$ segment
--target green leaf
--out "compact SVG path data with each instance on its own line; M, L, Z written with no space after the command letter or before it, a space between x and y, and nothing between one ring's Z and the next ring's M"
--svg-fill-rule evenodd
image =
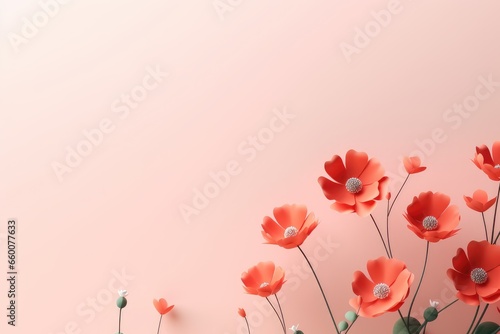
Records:
M500 327L500 325L497 324L493 322L483 322L485 323L481 323L474 332L474 334L492 334L497 332L497 331Z
M405 323L406 323L408 319L407 317L404 317L405 322L404 323L402 319L401 318L396 321L393 328L393 334L409 334L408 330ZM410 330L410 334L417 333L418 328L422 325L421 324L416 318L410 317L409 326Z

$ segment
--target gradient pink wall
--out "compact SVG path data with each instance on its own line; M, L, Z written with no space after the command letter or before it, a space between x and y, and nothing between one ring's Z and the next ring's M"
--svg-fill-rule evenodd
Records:
M495 1L356 1L277 1L214 0L20 1L1 2L0 76L1 144L1 262L6 264L5 243L6 220L12 216L19 220L19 290L18 327L12 328L1 318L0 331L10 333L117 333L116 288L121 286L130 291L122 331L127 334L156 331L158 317L151 299L163 297L177 306L165 319L162 333L201 333L240 334L243 323L235 309L245 306L256 333L279 333L277 320L259 307L260 299L243 294L239 274L258 261L273 260L288 270L296 283L284 286L283 304L288 327L299 322L306 334L332 332L329 318L311 275L292 268L304 264L299 252L261 244L260 225L262 218L284 203L305 203L322 221L304 245L305 252L321 254L317 270L339 321L350 307L352 272L365 269L365 261L384 254L370 220L332 212L317 183L325 161L354 147L380 159L389 174L397 177L401 157L419 149L429 170L412 178L394 209L393 250L416 273L420 273L426 244L407 230L401 214L414 195L427 190L446 192L461 209L463 230L454 238L432 245L429 269L415 310L426 307L429 299L452 300L445 273L457 248L482 235L481 217L467 209L461 197L483 187L492 197L497 188L470 162L475 146L498 140L500 89L499 3ZM186 220L179 209L192 204L195 189L203 189L211 180L210 174L228 168L233 172L228 184ZM475 309L458 304L428 329L427 333L464 332ZM390 314L373 320L361 319L350 333L389 332L397 314ZM57 176L53 165L66 163L68 151L79 148L87 155ZM261 133L267 143L253 150L250 137ZM480 102L461 114L453 110L455 104ZM290 119L274 123L273 117L287 110ZM85 131L93 134L95 144L85 146ZM500 320L494 307L486 318ZM0 305L7 305L7 295L1 290ZM133 93L139 102L121 102ZM359 37L359 30L370 29L368 38ZM384 209L380 206L374 215L382 219ZM487 87L481 82L490 78L495 83ZM481 99L473 99L480 84ZM26 27L35 18L39 27ZM267 130L273 122L275 132Z

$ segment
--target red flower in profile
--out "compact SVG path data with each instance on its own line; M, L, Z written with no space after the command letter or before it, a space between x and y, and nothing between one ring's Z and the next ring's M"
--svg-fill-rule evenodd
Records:
M452 280L457 291L457 298L470 305L478 306L481 298L485 303L494 303L500 300L500 246L491 244L487 241L471 241L467 247L467 255L462 248L459 248L456 255L452 260L454 269L447 269L447 276Z
M280 267L276 267L274 263L270 261L266 262L261 262L254 266L249 268L247 272L242 273L241 279L244 285L244 288L247 293L267 297L277 293L285 282L284 275L285 275L284 270Z
M319 177L318 181L327 199L335 201L330 207L339 212L344 212L348 213L355 212L360 216L367 216L373 211L376 205L376 201L386 198L388 185L388 178L384 176L384 170L380 163L375 158L369 159L366 153L350 150L346 153L345 166L340 156L336 155L329 161L325 162L325 170L333 181L324 177Z
M409 224L406 226L420 238L431 242L437 242L455 235L460 230L455 228L459 225L460 217L458 207L454 205L449 206L450 202L450 197L438 192L436 193L430 192L422 192L418 197L414 197L413 202L407 207L407 211L404 215Z
M407 269L405 264L401 261L396 259L388 259L384 257L368 261L367 267L370 278L367 278L364 273L357 271L354 274L354 280L352 283L352 290L358 296L353 298L348 302L354 309L359 310L359 315L366 317L374 317L379 316L387 312L393 312L398 310L403 304L409 293L410 287L415 276Z
M307 214L307 207L300 205L283 205L285 206L274 208L273 213L276 221L270 217L266 216L263 221L262 227L263 229L262 234L268 244L275 244L288 249L296 247L301 245L318 224L313 213Z
M423 166L421 166L421 161L419 157L417 156L413 156L415 157L404 157L403 159L403 163L405 168L409 175L410 174L415 174L423 171L427 168Z
M494 141L492 149L492 154L487 146L483 145L476 147L476 154L473 160L474 164L486 174L491 180L496 181L500 181L500 141Z
M242 317L244 318L246 317L246 313L244 309L243 308L239 308L238 310L238 314Z
M164 298L160 298L159 300L154 299L153 302L154 305L157 311L162 315L164 315L171 311L174 307L174 305L170 305L170 307L167 302Z
M480 212L484 212L490 208L495 202L496 201L496 197L492 198L493 199L488 200L488 196L486 192L484 190L478 189L473 193L472 197L464 196L464 200L465 200L467 206L473 210Z

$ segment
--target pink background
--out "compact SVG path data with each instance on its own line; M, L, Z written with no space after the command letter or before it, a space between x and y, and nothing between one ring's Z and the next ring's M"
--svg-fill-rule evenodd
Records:
M480 215L467 209L461 197L483 187L492 197L498 187L470 162L476 145L491 143L498 138L500 86L493 86L488 97L462 116L450 110L456 104L473 101L481 77L500 82L499 1L386 1L269 1L221 0L227 11L219 14L211 0L71 1L51 8L53 16L46 23L38 1L2 1L1 6L0 72L1 148L1 267L6 271L5 230L8 217L19 220L18 249L18 328L8 326L2 313L0 331L10 333L117 333L116 288L125 287L130 293L124 314L122 333L156 332L158 317L151 299L163 297L177 306L164 318L162 333L201 333L240 334L244 323L235 310L245 307L254 333L280 333L279 323L266 307L261 311L260 298L242 293L240 273L259 261L272 260L287 270L291 281L283 287L286 327L299 323L306 334L332 332L331 323L310 272L293 270L304 263L299 252L261 244L260 223L278 205L303 202L322 222L302 247L312 256L319 251L317 270L339 321L350 307L352 272L365 269L366 261L384 254L370 219L333 212L315 180L324 173L323 162L354 147L378 158L399 187L398 168L402 155L421 154L429 171L412 177L396 205L392 221L393 251L419 277L426 244L408 230L401 215L415 194L429 190L447 192L462 211L461 232L455 237L431 246L429 268L414 311L421 312L432 298L445 304L454 298L445 273L457 248L483 236ZM233 159L238 165L237 172L206 206L184 220L179 209L192 204L195 189L202 190L211 180L210 173L223 170ZM86 141L84 132L97 128L104 119L111 130L96 139L88 154L59 180L53 168L54 163L65 164L66 155ZM475 308L457 303L429 328L428 333L465 332ZM168 73L126 117L118 98L135 90L138 95L149 66ZM398 314L390 314L374 319L360 319L350 333L389 332ZM16 48L11 42L14 34L21 35L24 24L39 14L39 29ZM269 138L273 112L287 110L292 118ZM268 142L252 150L248 137L260 134ZM393 12L382 28L371 12L388 13ZM340 48L349 43L359 51L346 58ZM2 279L0 305L7 305L6 282ZM355 35L368 27L372 36L355 40ZM377 208L374 215L382 221L385 204ZM486 318L500 320L494 306ZM116 271L127 275L116 284Z

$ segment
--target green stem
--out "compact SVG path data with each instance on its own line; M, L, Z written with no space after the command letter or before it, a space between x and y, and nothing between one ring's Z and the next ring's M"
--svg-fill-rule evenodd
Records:
M338 329L337 324L332 313L330 306L327 299L320 282L315 271L306 255L300 247L301 246L297 246L297 247L304 257L308 264L315 278L320 290L324 300L329 313L334 326L335 330L337 334L341 334L340 333Z
M286 333L286 329L283 322L278 313L276 309L269 299L268 297L265 297L268 302L274 311L280 322L282 328L284 332L285 333Z
M250 329L248 321L246 317L244 318L247 326L248 332L250 334Z
M120 308L119 313L119 329L118 333L121 334L121 320L122 312L122 308Z
M157 334L159 334L161 324L162 318L163 315L160 315L160 318L157 331Z
M469 334L474 325L476 319L480 308L480 304L479 306L477 306L475 314L470 326L466 334Z
M370 214L370 216L377 230L384 247L388 258L391 258L390 254L383 237L381 232L372 214Z
M285 333L286 331L286 321L285 321L281 305L280 304L279 300L277 296L277 294L275 294L275 296L279 310L280 310L281 317L283 321L283 325L285 329Z
M404 317L401 312L402 311L398 309L398 311L397 311L406 328L409 334L410 332L409 321L408 323L406 322Z
M400 188L393 201L388 211L388 214L389 216L395 203L403 188L408 180L410 176L410 174L408 174L405 180Z
M500 193L500 183L499 186L496 199L494 214L492 230L491 239L491 243L495 245L498 238L498 235L495 240L493 240L495 233L495 228L497 213L499 199ZM500 233L499 234L500 236Z
M389 220L389 199L387 202L387 207L386 224L386 232L387 244L389 252L390 258L392 258L393 257L392 250L390 242L390 237Z
M428 260L429 250L429 246L430 242L428 241L427 240L426 248L426 252L425 257L424 264L421 277L418 285L412 300L410 306L408 313L408 322L409 324L411 312L418 293L421 286L426 269L427 264Z
M438 311L438 313L440 313L447 309L449 307L456 303L458 300L459 302L459 299L455 299L454 301L447 305L445 307Z
M470 333L474 333L481 322L481 321L486 313L486 311L487 311L490 304L486 304L486 305L483 311L474 328L472 332Z
M482 216L483 222L485 233L485 237L487 241L489 240L487 228L485 219L484 212L481 212Z

